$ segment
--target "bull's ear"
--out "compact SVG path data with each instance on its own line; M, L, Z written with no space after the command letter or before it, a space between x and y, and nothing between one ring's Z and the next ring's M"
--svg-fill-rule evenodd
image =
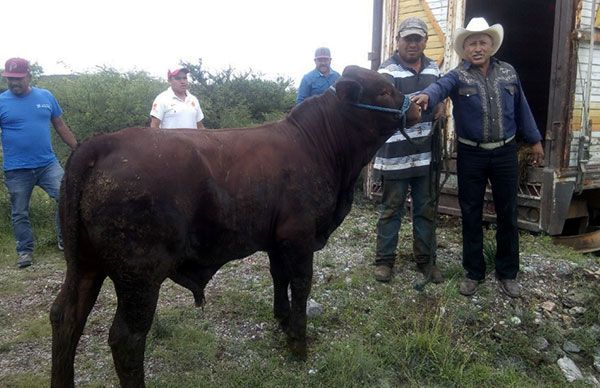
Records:
M340 78L335 84L335 88L337 97L342 101L350 103L357 103L362 92L362 86L358 82L348 78Z

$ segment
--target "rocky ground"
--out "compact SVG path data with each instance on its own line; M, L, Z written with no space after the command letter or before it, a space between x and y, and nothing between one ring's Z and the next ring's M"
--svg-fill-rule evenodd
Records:
M579 381L583 384L600 387L600 263L597 256L573 254L563 248L553 247L547 238L526 234L522 238L522 271L519 278L523 287L523 296L516 300L502 294L492 272L473 297L454 296L444 308L469 308L472 322L480 327L481 333L502 339L513 335L534 336L532 355L542 363L555 363L564 374L565 382ZM59 289L63 276L64 264L58 251L39 259L30 269L22 270L7 264L0 268L0 378L35 371L47 375L51 348L51 336L47 317L50 306ZM350 283L360 279L355 291L358 295L383 287L396 288L399 296L410 300L420 295L414 288L421 278L407 255L401 254L396 266L394 279L388 284L379 283L372 279L373 233L376 216L373 206L362 204L354 209L348 219L332 237L326 249L316 254L315 261L314 283L310 315L327 314L327 309L335 308L335 293L327 286L339 281ZM244 340L262 338L273 330L274 322L247 322L231 326L231 316L217 303L233 284L254 288L266 299L270 298L271 289L266 256L259 253L245 260L232 263L217 273L206 289L207 307L198 313L216 326L215 332L224 338ZM112 285L106 282L81 340L77 360L87 360L85 378L97 378L113 368L106 340L116 302ZM459 224L456 219L442 218L438 233L438 263L447 279L443 285L427 285L423 292L439 295L445 292L454 295L462 273L460 262L461 253ZM162 309L180 305L192 309L193 301L189 292L167 281L162 288L157 317ZM403 227L400 252L410 251L410 227L408 223ZM146 365L148 378L159 369L150 359ZM493 237L493 230L485 234Z

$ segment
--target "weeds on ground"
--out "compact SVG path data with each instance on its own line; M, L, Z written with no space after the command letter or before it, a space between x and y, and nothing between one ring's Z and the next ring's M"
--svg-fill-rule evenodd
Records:
M389 284L378 283L371 278L376 210L371 204L358 202L350 216L334 234L326 248L315 255L315 280L311 296L324 306L323 314L308 321L309 356L304 362L293 359L286 348L286 339L272 315L272 284L265 254L226 265L206 287L207 303L203 309L194 308L191 293L169 281L164 283L146 349L146 380L150 387L326 387L458 386L462 387L563 386L565 381L553 358L544 358L531 347L535 336L542 336L556 348L566 339L563 328L553 320L534 325L535 308L521 301L498 304L494 287L481 287L475 300L458 295L457 282L463 277L459 258L444 257L445 284L430 285L420 294L413 289L415 273L406 269ZM40 247L43 264L24 271L15 270L13 258L1 260L0 296L4 304L0 312L0 354L6 367L0 374L2 384L19 387L49 385L49 353L51 337L47 315L63 276L64 260L53 244L53 205L44 202L37 211L47 216L36 222L37 232L46 243ZM109 329L116 305L114 290L107 279L86 327L76 358L77 386L115 386L117 382L107 342ZM600 286L585 279L583 274L576 273L572 283L586 294L586 309L581 318L588 327L600 318ZM587 331L573 330L566 337L578 342L587 357L594 348L594 338L585 338ZM524 245L539 255L556 248L543 245L548 241L526 238ZM401 231L400 251L412 250L410 224L407 220ZM485 249L489 269L494 267L495 243ZM11 251L8 237L0 233L0 254ZM451 226L442 232L453 237L459 229ZM523 322L517 326L509 322L515 315ZM413 263L403 262L399 266L407 269ZM23 295L33 296L22 305ZM486 242L494 232L487 231ZM451 239L459 252L461 247Z

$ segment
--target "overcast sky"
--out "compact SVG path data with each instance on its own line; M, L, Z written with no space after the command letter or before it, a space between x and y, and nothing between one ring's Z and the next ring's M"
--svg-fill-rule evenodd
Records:
M10 57L23 57L42 66L45 74L62 74L94 70L98 66L110 66L120 71L144 70L155 76L165 77L167 68L181 60L196 62L202 57L204 68L214 71L226 68L230 65L238 70L254 70L272 78L281 75L290 77L298 83L302 75L314 67L313 56L315 47L326 46L331 47L333 60L332 67L341 72L346 65L354 64L369 68L367 55L371 48L372 0L193 0L173 1L105 0L101 1L71 0L29 0L23 9L4 12L0 23L3 33L0 39L0 67Z

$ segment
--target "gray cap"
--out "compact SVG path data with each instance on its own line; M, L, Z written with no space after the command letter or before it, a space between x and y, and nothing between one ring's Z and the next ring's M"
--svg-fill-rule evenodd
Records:
M398 36L403 37L415 34L423 37L427 36L428 29L425 22L419 18L415 17L409 17L401 22L399 26L398 32Z
M316 49L315 54L315 59L320 58L331 58L331 54L329 48L325 47L320 47Z

